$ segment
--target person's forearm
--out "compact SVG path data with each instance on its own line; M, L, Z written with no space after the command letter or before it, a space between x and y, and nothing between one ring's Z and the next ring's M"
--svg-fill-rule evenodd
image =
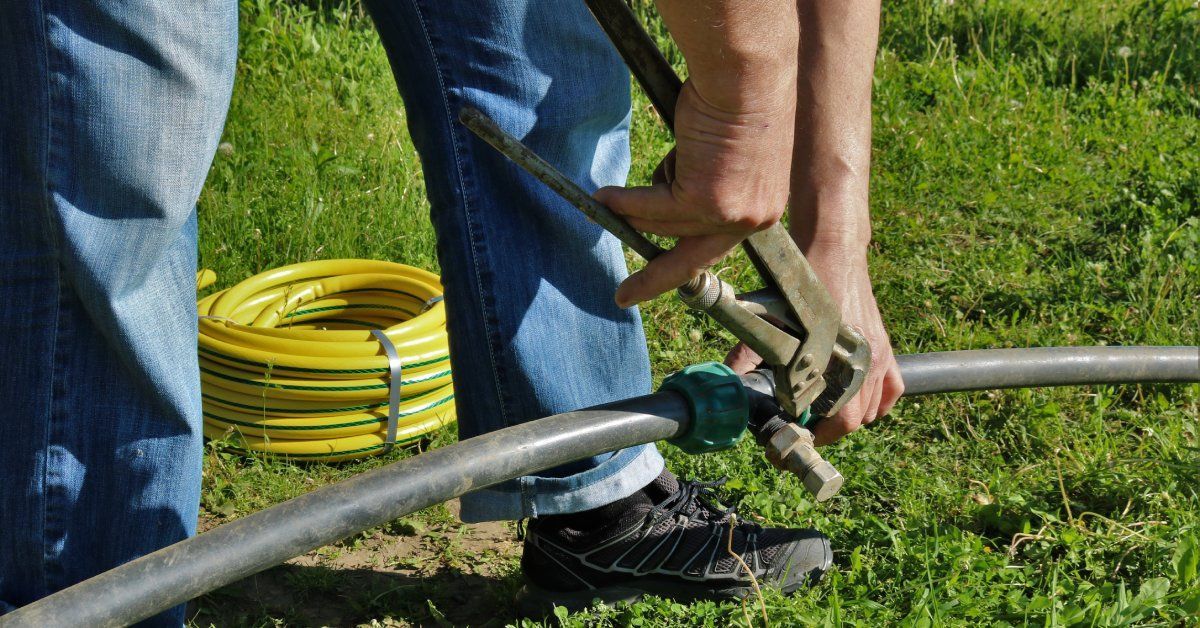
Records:
M868 202L871 138L871 90L878 36L880 4L878 0L799 0L800 35L797 110L791 191L791 232L803 249L817 244L866 249L871 236Z
M657 0L657 4L664 21L687 61L689 78L704 101L719 111L730 113L749 113L770 112L792 107L795 97L796 61L799 29L796 4L794 0Z

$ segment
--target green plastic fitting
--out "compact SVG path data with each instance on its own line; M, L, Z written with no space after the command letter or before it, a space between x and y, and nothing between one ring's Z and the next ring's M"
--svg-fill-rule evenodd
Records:
M746 430L749 414L749 403L748 396L740 377L726 365L714 362L708 362L689 366L667 377L660 386L659 391L669 390L681 393L686 399L692 414L692 423L687 433L669 442L689 454L700 454L731 448L740 441Z
M805 428L811 429L821 417L813 415L810 408L806 408L799 417L796 418L794 422Z

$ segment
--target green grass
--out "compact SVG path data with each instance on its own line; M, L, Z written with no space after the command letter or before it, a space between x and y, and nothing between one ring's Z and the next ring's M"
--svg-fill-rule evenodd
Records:
M873 270L878 297L899 353L1003 346L1200 343L1200 9L1190 1L1083 1L1049 8L1026 0L887 3L876 79ZM1025 390L905 400L890 417L825 451L848 479L841 496L820 507L807 499L795 479L774 472L751 443L722 454L691 458L668 450L669 463L679 474L731 478L726 498L775 525L817 526L833 538L838 566L820 586L791 598L767 594L773 624L934 625L1189 625L1200 612L1200 385ZM404 113L376 35L358 5L299 6L260 0L242 3L242 57L226 134L200 202L201 260L227 285L260 270L304 260L347 256L392 259L437 270L418 160L406 134ZM296 465L270 458L242 457L212 445L205 469L204 512L217 521L232 519L413 452L342 465ZM665 297L643 309L656 377L702 359L719 359L732 339L716 326ZM652 602L565 616L566 625L725 625L743 621L740 605ZM436 623L448 603L430 587L358 596L343 589L333 597L358 621ZM635 103L633 181L644 181L671 142L639 94ZM261 625L302 621L270 609L226 614L219 595L201 599L202 623ZM512 556L475 599L506 619L519 574ZM453 517L442 506L404 520L432 538L457 534ZM725 276L748 288L754 279L743 259L733 258ZM323 574L291 578L300 589L337 587ZM446 568L465 562L447 541ZM434 437L434 446L454 441L452 430ZM662 33L643 0L638 9Z

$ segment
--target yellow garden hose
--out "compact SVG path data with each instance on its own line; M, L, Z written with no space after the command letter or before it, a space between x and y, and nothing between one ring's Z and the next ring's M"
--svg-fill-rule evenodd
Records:
M238 447L311 460L344 460L378 453L385 450L391 386L390 365L383 342L372 332L378 329L395 348L402 367L395 444L410 443L454 420L454 404L440 278L429 272L393 262L347 259L304 262L261 273L199 300L199 347L205 435L216 439L234 432ZM201 290L216 279L211 271L201 271L196 279Z

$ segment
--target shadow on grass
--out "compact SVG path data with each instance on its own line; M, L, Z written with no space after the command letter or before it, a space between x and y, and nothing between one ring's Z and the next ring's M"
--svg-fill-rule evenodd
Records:
M432 573L386 571L367 568L347 569L286 564L247 578L194 600L188 608L188 626L258 626L281 625L308 626L354 626L378 621L382 625L502 626L516 620L511 599L520 585L519 576L491 577L469 573L444 565Z

